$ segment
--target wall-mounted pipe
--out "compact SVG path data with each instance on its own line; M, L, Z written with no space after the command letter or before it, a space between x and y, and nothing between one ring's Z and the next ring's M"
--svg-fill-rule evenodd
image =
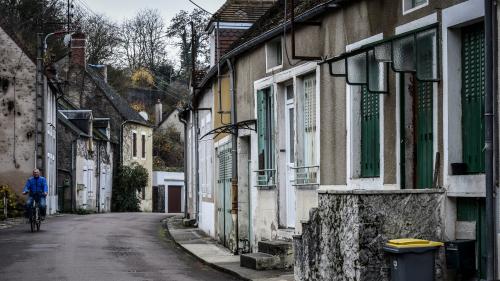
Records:
M230 81L230 87L231 109L231 124L233 125L232 140L232 185L231 194L232 204L232 208L231 212L233 221L235 228L236 246L234 250L234 254L239 254L239 234L238 211L238 169L237 146L238 133L237 120L235 86L234 80L235 76L233 65L231 59L227 59L227 64L229 69Z
M188 217L187 196L187 188L188 190L187 181L188 172L187 165L188 162L187 157L187 144L188 144L187 139L187 135L188 127L187 122L184 118L180 117L183 115L179 114L178 117L180 122L184 124L184 145L183 143L184 149L183 153L184 159L184 209L184 218L186 219L190 218Z
M495 236L496 232L495 215L495 203L494 199L495 185L495 173L494 169L495 165L494 158L496 147L494 147L495 130L494 125L495 114L494 111L494 73L493 64L494 58L493 41L495 40L494 33L494 25L496 22L493 16L493 10L496 9L496 5L493 5L493 0L485 0L485 19L484 23L485 27L485 98L484 102L485 132L485 146L484 153L485 153L486 197L486 280L490 281L496 279L495 267L496 269L495 260Z

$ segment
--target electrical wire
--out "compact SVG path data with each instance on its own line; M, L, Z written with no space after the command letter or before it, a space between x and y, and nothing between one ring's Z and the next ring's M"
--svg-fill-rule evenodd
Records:
M301 60L296 61L298 62L292 63L291 61L287 50L286 31L287 13L287 0L285 0L284 5L284 16L283 31L285 55L290 66L295 66L301 62L303 61ZM294 42L292 42L290 43L294 44ZM291 24L293 24L292 21Z

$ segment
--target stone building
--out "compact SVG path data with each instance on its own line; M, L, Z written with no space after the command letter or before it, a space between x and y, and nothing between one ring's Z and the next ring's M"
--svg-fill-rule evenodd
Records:
M49 193L47 199L47 212L52 214L58 211L56 185L56 111L57 81L52 81L42 74L38 85L36 81L36 59L23 45L16 37L14 33L0 21L0 184L7 184L20 196L26 181L31 175L34 168L39 168L43 176L47 178ZM39 93L37 96L36 87L38 87ZM44 69L42 73L49 73Z
M60 190L60 207L62 211L70 212L83 209L88 211L103 212L111 212L111 202L113 171L113 146L110 137L109 118L94 118L91 110L66 109L70 106L61 97L59 101L58 122L58 137L57 141L58 147L58 186Z
M388 257L381 248L389 239L410 237L449 242L464 238L475 242L476 278L484 278L486 256L485 227L484 112L484 3L479 0L455 1L398 1L394 0L360 1L298 0L292 17L290 6L285 7L286 1L278 1L217 59L219 74L213 67L195 88L192 109L186 113L188 152L188 196L193 203L187 207L194 214L200 228L207 230L203 220L208 216L198 202L204 202L202 189L206 173L213 187L223 185L222 192L215 191L212 200L213 235L230 242L227 246L240 252L247 250L255 251L262 240L294 240L296 280L389 280ZM446 267L444 249L440 249L435 267L438 280L454 280L456 271ZM226 198L237 199L237 215L226 218L217 214L235 209ZM214 149L204 153L204 135L214 135ZM224 177L235 166L238 178L231 181L238 189L229 189L231 178ZM229 142L232 137L224 134L236 132L236 142ZM228 239L218 233L230 229ZM219 91L216 83L228 79ZM221 138L229 143L223 148ZM236 157L230 155L231 151L237 151ZM232 112L237 118L228 118Z
M97 119L104 118L109 118L109 127L110 143L113 147L113 157L112 162L114 172L118 164L129 165L135 162L141 165L148 171L149 177L148 184L140 194L141 202L141 210L150 212L152 208L152 126L130 107L128 103L107 83L106 66L95 66L87 65L85 61L85 35L78 33L73 35L71 42L71 55L65 57L57 62L57 66L68 78L68 83L63 89L67 103L76 109L91 110L93 117Z

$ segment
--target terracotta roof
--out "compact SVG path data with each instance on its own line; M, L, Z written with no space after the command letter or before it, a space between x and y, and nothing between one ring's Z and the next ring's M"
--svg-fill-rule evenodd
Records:
M222 22L233 22L252 23L259 19L277 0L227 0L212 17L208 24L207 29L209 28L212 23L218 20Z

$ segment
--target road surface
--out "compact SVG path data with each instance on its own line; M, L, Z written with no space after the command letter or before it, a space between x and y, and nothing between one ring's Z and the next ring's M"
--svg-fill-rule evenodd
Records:
M112 213L81 216L69 215L47 219L42 225L40 233L31 233L27 224L18 225L11 228L0 230L0 280L44 280L106 281L151 280L239 280L234 277L218 271L201 263L177 247L163 231L161 221L165 218L165 214L138 213Z

